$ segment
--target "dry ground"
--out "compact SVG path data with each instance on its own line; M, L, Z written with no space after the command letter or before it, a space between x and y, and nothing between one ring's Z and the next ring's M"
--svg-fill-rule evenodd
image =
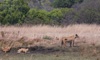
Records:
M18 26L4 26L2 27L2 26L0 26L0 31L3 31L5 36L3 37L3 39L2 39L2 34L0 34L0 40L6 40L8 42L8 41L15 41L20 39L20 40L23 40L24 39L26 42L34 42L30 46L26 46L29 47L30 50L30 52L29 51L30 55L28 54L25 55L25 56L29 55L28 58L32 56L29 56L33 54L33 56L34 56L34 54L38 54L36 56L42 56L41 54L43 54L43 56L45 57L44 55L46 55L47 54L47 56L45 56L49 58L48 60L50 60L50 58L52 58L53 57L54 59L51 60L56 60L55 56L56 57L56 55L61 57L57 59L57 60L66 60L66 58L65 57L70 58L68 60L70 59L70 60L77 60L77 57L79 57L79 59L78 60L84 60L87 59L87 60L91 60L91 59L94 60L93 58L95 58L95 59L98 58L99 55L100 55L100 26L99 25L93 24L92 25L88 25L88 24L75 24L75 25L69 25L69 26L60 27L60 26L46 26L45 24L43 27L42 25L38 25L38 26L20 26L18 27ZM75 45L76 47L70 48L69 45L67 44L67 47L64 49L60 47L60 43L62 42L60 41L61 37L70 36L75 34L78 34L80 36L80 39L77 39L75 40ZM17 55L17 53L16 52L19 47L24 47L20 44L16 46L17 43L15 45L12 45L13 48L12 49L10 53L8 53L10 55L11 54L11 55L14 55L14 54ZM0 51L0 54L1 56L5 57L5 54L2 51ZM4 44L2 45L1 43L0 46L1 47L6 44ZM83 59L83 57L82 56L85 56L87 58ZM90 59L87 59L88 57L92 57ZM42 57L40 59L35 59L35 60L40 60ZM75 54L77 57L75 57ZM27 60L27 57L26 57L26 60ZM12 58L12 60L15 60ZM25 60L23 57L23 60ZM30 60L34 59L32 58L32 59L30 59ZM35 56L34 58L36 58ZM75 59L72 59L75 58ZM11 59L9 58L9 59ZM23 38L22 38L23 37ZM2 55L3 54L3 55ZM39 54L40 54L40 55ZM95 56L95 57L94 57ZM61 58L62 57L62 58ZM63 57L64 57L64 58ZM81 58L80 58L81 57ZM2 59L2 58L1 58ZM22 59L22 58L21 58ZM44 59L44 58L43 58ZM17 59L16 59L17 60ZM46 59L45 60L46 60Z

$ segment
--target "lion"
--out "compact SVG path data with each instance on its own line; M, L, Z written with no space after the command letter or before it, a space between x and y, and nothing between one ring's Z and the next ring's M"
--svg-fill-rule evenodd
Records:
M78 34L75 34L75 35L67 37L62 37L61 42L61 47L63 44L64 49L66 45L66 42L70 43L70 47L74 47L74 42L76 38L79 38Z
M5 47L0 48L3 50L1 51L4 51L6 53L11 50L11 47L7 46Z
M20 48L22 49L18 49L17 52L18 53L24 52L24 53L28 52L29 49L27 48Z

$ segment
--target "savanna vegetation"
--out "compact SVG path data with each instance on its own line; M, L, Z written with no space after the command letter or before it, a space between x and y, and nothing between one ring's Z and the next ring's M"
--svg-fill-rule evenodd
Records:
M60 0L62 1L58 0L33 0L35 1L31 0L4 0L0 2L0 24L2 25L9 24L7 25L12 25L19 24L17 25L24 24L28 24L35 25L39 24L54 25L66 25L80 23L78 24L82 23L91 24L93 23L100 24L100 2L99 0L93 1L95 0Z
M21 27L13 26L0 26L0 59L3 60L34 60L32 59L37 60L48 60L46 59L51 60L51 59L54 60L67 60L65 59L72 60L93 60L100 59L100 39L99 41L100 37L100 26L95 24L90 25L82 24L78 24L74 25L70 25L66 27L65 25L65 27L51 26L44 25L43 27L43 25L33 26L25 26ZM74 47L70 47L69 43L67 43L65 48L61 48L61 38L64 37L72 36L73 35L77 33L78 34L80 38L75 39L75 45ZM28 48L30 50L26 53L22 53L22 52L18 54L17 51L19 49L24 47L24 48ZM5 53L2 49L2 47L10 47L11 49L10 51Z
M0 60L41 60L99 60L100 58L100 25L99 27L100 21L100 0L0 0ZM65 48L61 48L61 38L71 36L76 34L78 34L80 38L75 40L75 46L73 47L69 47L69 42L68 45L67 43ZM23 51L20 53L19 54L17 53L20 48L28 49L29 50L25 53L23 53Z

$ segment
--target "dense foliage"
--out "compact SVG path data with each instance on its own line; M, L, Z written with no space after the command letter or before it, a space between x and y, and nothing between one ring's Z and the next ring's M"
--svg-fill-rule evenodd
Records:
M0 22L3 24L18 24L16 23L21 24L24 22L24 21L26 14L29 10L30 9L28 5L28 3L23 0L4 0L4 1L0 3Z
M0 3L0 24L12 24L10 25L15 24L36 24L34 25L38 24L42 24L57 25L65 25L79 23L90 23L88 24L95 23L100 24L100 0L58 0L52 1L54 2L50 4L49 7L52 6L57 8L49 9L49 10L51 11L47 11L48 9L46 10L47 9L43 9L47 7L45 6L46 7L43 6L42 5L46 5L48 4L44 4L48 1L47 0L41 1L43 0L39 0L39 4L40 3L42 7L43 7L42 9L38 8L34 7L36 8L30 8L30 3L26 0L5 0L1 2ZM33 0L35 1L30 0L30 2L38 2L38 0ZM49 0L51 1L53 0ZM44 1L45 3L43 3Z
M61 19L62 21L63 15L64 13L69 11L71 9L65 8L67 9L55 9L51 11L49 11L49 12L43 9L38 9L40 10L36 9L30 9L27 13L27 18L25 19L25 23L32 24L48 24L52 25L53 24L60 25L61 23Z
M55 0L53 4L52 2L52 6L60 8L64 8L68 7L69 8L76 3L80 3L84 1L82 0Z

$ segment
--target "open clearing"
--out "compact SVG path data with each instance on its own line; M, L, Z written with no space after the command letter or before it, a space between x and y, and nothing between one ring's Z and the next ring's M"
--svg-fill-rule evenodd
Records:
M40 26L42 25L36 26L6 26L0 27L0 32L2 31L5 33L3 34L4 35L0 34L0 48L6 46L11 45L12 48L10 52L6 53L2 52L1 48L0 51L0 59L3 60L93 60L100 59L100 26L95 24L91 25L83 24L78 24L74 25L71 25L63 27L53 26ZM61 48L61 37L70 36L75 34L78 34L80 37L80 39L76 39L75 42L75 47L69 47L69 44L66 45L68 46L64 49L65 48ZM25 54L24 53L18 54L17 51L19 47L25 47L29 48L29 52ZM22 42L21 42L18 44L17 40L23 40ZM1 41L5 41L8 43L3 44ZM14 43L12 44L8 41L14 41ZM24 43L23 46L21 43ZM29 43L32 42L31 44ZM1 36L5 36L3 37ZM23 41L25 41L25 43L24 42Z
M67 47L66 49L58 49L60 48L52 49L54 48L50 49L45 49L41 51L41 48L39 51L39 49L31 51L28 53L23 53L19 54L14 51L12 51L8 53L4 54L6 53L2 52L0 54L0 59L3 60L96 60L100 58L100 53L95 55L94 56L92 52L88 53L90 52L84 52L82 55L79 49L79 47L75 47L71 48Z
M0 55L0 59L3 60L96 60L100 58L100 53L99 53L95 55L91 52L90 51L82 53L80 50L80 47L74 47L72 48L68 47L64 49L56 48L46 49L42 47L43 48L39 47L37 47L42 49L33 50L27 53L22 53L20 54L16 53L16 49L12 49L11 52L7 53L1 52Z
M94 57L87 57L81 56L76 53L68 53L60 54L58 55L60 56L56 57L55 53L45 54L36 53L26 54L18 54L8 53L9 56L7 56L4 54L0 54L0 59L3 60L95 60L100 56L96 57L92 56Z

